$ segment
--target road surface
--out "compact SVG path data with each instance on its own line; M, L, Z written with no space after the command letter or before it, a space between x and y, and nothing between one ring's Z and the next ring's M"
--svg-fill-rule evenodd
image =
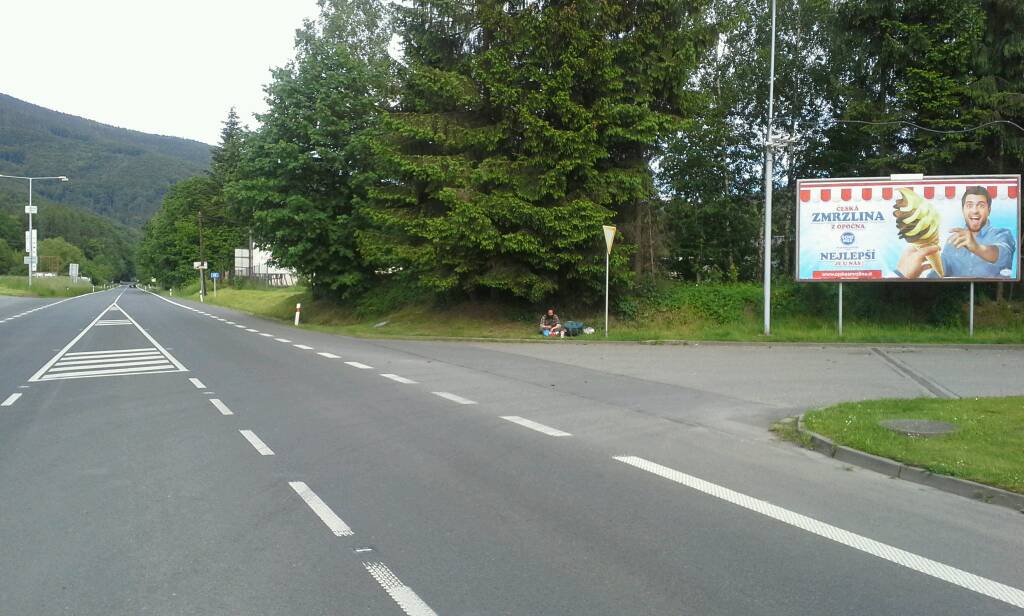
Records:
M63 301L0 298L0 614L563 615L1024 614L1024 515L861 470L775 440L766 430L771 421L815 404L860 397L1021 393L1022 350L713 345L468 344L361 340L326 335L132 289L115 289Z

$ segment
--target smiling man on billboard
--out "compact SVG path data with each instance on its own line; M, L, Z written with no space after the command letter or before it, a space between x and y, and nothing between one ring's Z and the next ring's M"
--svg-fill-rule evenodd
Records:
M985 187L972 185L966 189L961 199L962 211L965 227L954 228L941 251L941 260L945 277L972 278L997 278L1004 276L1003 272L1012 269L1016 243L1013 233L1009 229L994 227L989 222L992 205L992 196ZM910 245L902 254L896 269L904 278L933 277L937 275L927 261L928 257L939 251L937 246L922 247Z

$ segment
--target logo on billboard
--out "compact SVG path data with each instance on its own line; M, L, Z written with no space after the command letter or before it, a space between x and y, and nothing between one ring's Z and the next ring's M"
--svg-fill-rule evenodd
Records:
M841 241L843 244L848 246L853 244L855 241L855 235L851 232L844 232L841 236Z

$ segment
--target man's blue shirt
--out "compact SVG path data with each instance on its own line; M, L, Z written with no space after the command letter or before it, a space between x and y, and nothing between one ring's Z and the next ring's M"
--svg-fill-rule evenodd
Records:
M994 263L989 262L971 252L965 248L957 248L949 241L945 244L941 253L941 257L946 277L983 278L1003 278L1001 270L1012 270L1015 251L1016 241L1009 229L1001 228L994 228L987 221L985 225L975 236L977 244L992 246L998 248L998 257Z

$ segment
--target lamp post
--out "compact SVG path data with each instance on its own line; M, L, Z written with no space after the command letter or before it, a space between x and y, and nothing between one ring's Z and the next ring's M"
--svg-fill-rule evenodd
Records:
M764 298L764 336L770 335L771 308L770 303L771 281L771 244L773 153L772 131L773 125L774 71L775 63L776 2L772 0L771 7L771 21L770 66L768 112L766 135L765 190L765 209L763 257L764 272L763 276Z
M771 1L771 42L768 111L768 118L765 136L766 141L765 164L765 208L763 250L764 328L764 335L769 336L771 332L771 305L770 301L771 285L771 241L773 173L773 151L796 142L796 137L778 136L772 136L773 118L776 26L776 0Z
M28 215L28 244L27 248L29 253L28 262L28 285L31 286L32 282L32 275L35 267L36 251L36 243L33 239L32 230L33 232L32 217L35 212L35 208L32 204L33 184L34 180L57 180L61 182L66 182L70 179L66 176L45 176L31 177L4 175L0 174L0 178L28 180L29 188L29 203L25 210Z

